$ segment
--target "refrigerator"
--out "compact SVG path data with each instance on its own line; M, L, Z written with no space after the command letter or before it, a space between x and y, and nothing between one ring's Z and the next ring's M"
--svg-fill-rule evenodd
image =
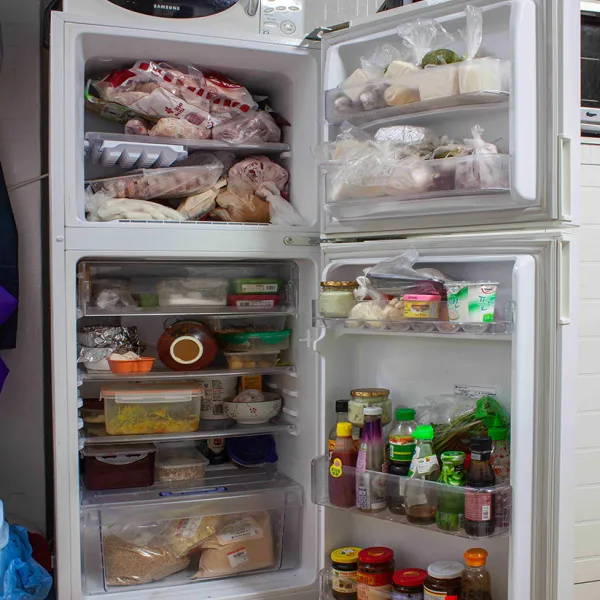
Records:
M110 17L93 19L72 11L52 14L50 94L50 250L52 298L52 368L57 590L59 599L104 596L121 599L325 599L320 572L331 567L330 552L343 546L388 546L395 551L396 568L425 567L438 560L461 560L464 550L479 545L487 550L495 600L563 600L570 597L573 581L572 491L576 341L578 140L579 8L566 0L426 0L352 22L349 28L324 35L321 42L225 38L205 32L198 35L146 19L137 28ZM285 281L285 303L260 317L283 317L292 336L283 366L216 367L190 374L155 372L145 378L158 385L226 374L263 374L266 388L283 398L283 410L276 419L245 432L240 427L193 434L191 440L273 433L278 460L267 468L213 474L204 491L162 495L153 488L91 493L81 483L81 451L115 442L106 436L93 439L81 417L82 400L117 380L110 374L87 373L78 362L78 329L88 324L134 325L153 344L173 317L221 320L233 316L226 309L98 309L92 302L94 281L134 273L176 277L191 271L253 277L268 272ZM210 67L265 95L287 121L280 160L290 173L290 201L306 225L291 227L240 223L128 221L94 222L86 221L84 181L110 172L126 153L118 126L84 110L85 80L131 64L141 58ZM492 391L511 414L511 458L512 518L506 535L477 540L323 505L319 470L335 417L334 402L361 387L389 388L395 406L413 406L429 395L474 388ZM483 53L507 62L511 82L501 98L480 98L464 104L433 104L408 112L361 113L350 117L369 133L384 125L415 124L458 139L470 137L472 125L479 124L497 145L511 180L505 189L416 195L399 200L385 196L332 201L330 175L320 171L314 149L339 135L342 120L332 107L338 85L383 43L399 44L397 27L419 19L434 18L459 40L468 4L483 9ZM494 325L482 332L351 327L319 317L316 305L321 280L351 281L381 260L417 248L419 267L435 267L457 280L499 282ZM114 584L107 576L106 540L111 527L186 519L216 513L267 512L271 519L275 558L269 566L232 576L195 579L193 567L141 585ZM145 152L166 152L150 142L133 147L135 162ZM168 441L189 441L190 436L172 435ZM132 386L145 379L127 376Z

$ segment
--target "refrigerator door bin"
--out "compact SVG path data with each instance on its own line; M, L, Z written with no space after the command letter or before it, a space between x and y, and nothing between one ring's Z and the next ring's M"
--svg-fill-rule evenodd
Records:
M147 589L185 584L197 584L200 596L204 580L294 568L298 560L302 517L302 487L287 478L274 473L269 479L259 475L254 483L243 475L236 483L236 477L206 479L202 487L181 489L176 487L173 491L150 491L85 496L82 507L83 580L86 593L94 594L121 589Z
M431 531L475 539L494 537L509 534L511 508L511 488L509 484L500 484L487 488L467 488L373 471L362 471L351 467L331 465L328 454L317 458L312 463L312 499L315 504L416 527L420 527ZM377 512L365 512L357 508L357 480L363 479L372 490L381 489L388 498L388 507L391 491L402 490L406 515L395 514L386 508ZM479 511L481 520L474 525L465 520L470 513L472 517ZM341 489L345 492L342 503L338 502L342 495L335 493ZM477 535L469 532L478 527L481 533Z

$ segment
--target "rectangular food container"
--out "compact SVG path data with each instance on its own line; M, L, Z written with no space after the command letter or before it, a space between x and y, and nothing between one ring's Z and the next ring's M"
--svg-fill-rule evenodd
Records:
M84 483L89 490L103 490L151 486L154 482L154 475L155 459L157 450L155 444L133 444L131 445L122 445L91 447L85 447L82 451L85 464Z
M101 394L105 409L106 430L109 435L122 435L179 433L195 431L199 428L201 400L203 393L202 387L182 384L158 385L140 385L133 384L103 388Z
M274 278L238 278L231 281L231 292L234 294L279 294L282 283L280 279Z
M161 281L157 284L158 298L159 307L173 307L180 306L184 307L197 306L225 306L227 302L227 295L228 283L226 279L211 277L183 277L179 278L172 278Z
M250 352L223 352L226 358L230 369L263 368L270 368L276 366L279 356L279 351L259 352L252 351Z
M227 301L227 306L234 306L240 308L272 308L278 305L279 301L279 296L275 294L233 294L228 296Z
M209 461L193 446L161 444L155 463L155 481L160 482L195 481L203 479Z
M227 352L269 352L285 350L289 348L289 341L292 330L285 330L278 332L262 332L250 333L228 334L218 334L217 339L220 346Z
M254 315L250 316L238 315L226 316L205 317L202 319L211 329L217 333L233 333L256 332L282 331L285 327L286 315Z

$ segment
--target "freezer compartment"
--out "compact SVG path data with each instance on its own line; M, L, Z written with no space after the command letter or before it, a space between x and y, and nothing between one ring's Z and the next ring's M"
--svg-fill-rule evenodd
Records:
M376 172L363 170L360 163L349 162L343 165L325 165L327 198L325 208L331 216L339 221L354 221L364 219L382 219L410 214L438 214L450 211L455 212L469 211L476 207L489 210L496 209L501 201L497 196L510 192L510 156L502 154L480 156L469 156L431 160L420 160L413 158L397 161L384 171Z
M507 103L510 90L511 61L492 58L482 58L476 60L421 69L414 67L401 76L394 77L386 73L382 78L374 81L355 76L359 80L354 85L346 80L338 88L325 91L326 120L333 125L345 120L358 124L380 119L396 118L396 122L406 115L444 109L447 114L453 109L492 103Z
M435 532L478 539L509 534L512 492L509 484L500 484L487 488L467 488L373 471L361 471L353 467L331 464L328 454L315 459L312 464L312 499L315 504L425 529ZM358 481L374 497L385 498L382 508L371 509L376 503L358 492Z
M153 260L139 261L117 260L91 260L80 262L78 272L78 304L82 316L96 316L153 314L177 315L194 314L232 316L253 316L262 313L294 314L297 306L297 267L294 263L283 261L254 262L250 261L185 261ZM281 280L278 295L279 301L276 307L227 307L227 294L235 289L236 281L241 278L275 277Z
M92 594L128 589L150 589L186 584L196 584L202 596L202 581L294 568L298 562L301 536L303 499L301 486L284 476L274 473L270 476L258 475L254 482L243 474L236 481L236 476L221 476L217 470L213 478L207 475L203 486L184 490L135 492L97 495L88 493L83 499L81 515L82 522L83 574L84 592Z

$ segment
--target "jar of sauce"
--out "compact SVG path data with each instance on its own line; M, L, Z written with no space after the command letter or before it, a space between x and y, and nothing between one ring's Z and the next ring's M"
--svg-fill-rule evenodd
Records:
M429 565L427 572L427 576L424 582L424 600L459 600L461 592L461 577L465 567L461 563L454 561L441 561Z
M390 390L383 388L363 388L351 390L351 399L348 404L348 419L355 427L364 428L364 415L363 411L366 406L376 406L382 408L381 424L383 428L392 421L392 400L389 398Z
M393 591L392 600L424 600L424 591L423 587L425 579L427 576L427 571L420 569L405 569L396 572L393 577Z
M361 549L354 547L347 547L334 550L331 554L332 566L332 581L331 585L333 598L337 600L357 600L357 587L356 583L357 575L357 566L358 556Z
M318 305L320 315L324 317L335 318L343 318L347 317L352 309L358 303L355 298L353 292L358 286L357 282L341 281L326 281L321 283L321 288Z
M382 547L370 547L360 551L358 557L357 592L358 600L375 600L381 597L380 591L392 591L392 586L393 574L395 570L394 553L390 548Z

